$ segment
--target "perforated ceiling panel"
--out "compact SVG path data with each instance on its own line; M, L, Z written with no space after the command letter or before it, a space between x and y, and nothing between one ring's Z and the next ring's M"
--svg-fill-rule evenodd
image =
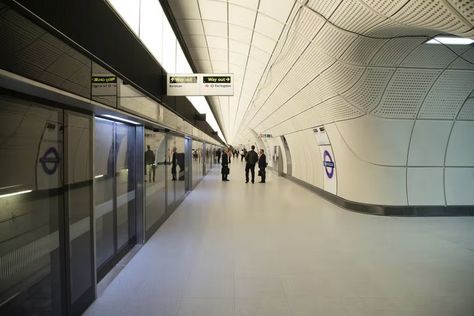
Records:
M373 113L378 116L388 118L412 119L416 118L417 112L430 88L440 73L440 70L412 69L398 69L391 79L380 104Z
M474 6L472 0L271 0L168 0L197 70L205 72L234 72L234 96L210 98L211 105L217 114L217 118L228 141L236 145L253 135L249 130L259 133L289 133L294 130L365 115L373 115L384 118L401 119L466 119L472 119L472 102L468 101L461 107L472 86L474 75L474 50L472 46L462 47L424 44L433 35L443 33L474 38L473 14Z
M359 108L368 113L378 105L381 99L385 89L395 70L394 68L368 68L355 86L343 94L347 101Z
M419 114L419 118L426 119L454 119L465 100L474 88L474 77L472 71L462 71L448 70L441 75L432 88L425 100Z
M474 120L474 97L471 97L465 101L464 105L461 110L458 117L459 120Z

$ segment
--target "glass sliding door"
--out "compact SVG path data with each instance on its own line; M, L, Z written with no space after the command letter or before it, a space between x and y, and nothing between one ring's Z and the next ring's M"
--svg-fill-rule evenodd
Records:
M95 286L94 278L92 222L92 116L58 109L24 99L5 95L0 95L0 196L0 315L80 315L94 298Z
M96 263L97 267L103 266L106 262L112 258L115 252L115 213L114 215L115 203L114 195L115 189L115 169L114 146L114 122L96 118L95 123L94 157L95 179L95 196L96 252Z
M66 196L65 200L68 212L69 238L68 252L69 256L69 274L70 292L71 314L80 315L94 299L95 293L95 275L93 257L93 241L92 228L93 206L92 149L92 116L66 111L64 116L65 124L65 159L67 167L65 171Z
M167 179L168 183L167 188L167 203L171 210L175 208L173 206L184 198L185 192L186 173L185 166L185 138L173 135L167 135L167 157L169 169Z
M94 177L95 181L95 210L96 232L96 264L98 271L98 279L102 278L115 264L136 242L136 183L135 174L136 170L135 151L135 127L106 119L96 118L95 123L94 157L95 167Z
M145 134L145 206L146 204L145 212L146 234L147 239L153 234L164 219L166 214L166 180L167 170L166 166L167 158L166 134L146 129Z
M64 215L63 197L61 193L63 168L62 164L63 130L63 119L61 110L43 106L0 94L0 175L0 315L61 315L66 311L65 300L65 276L63 272L63 253L60 249L61 234L59 228Z
M203 143L195 140L193 140L192 143L192 178L193 184L192 186L194 187L202 180L203 176L203 170L204 158L205 160L203 153Z
M136 233L135 192L136 187L135 176L135 157L134 153L135 139L135 127L120 123L116 123L116 155L117 159L116 168L116 192L117 218L116 222L117 228L117 245L119 250L131 244L136 244Z

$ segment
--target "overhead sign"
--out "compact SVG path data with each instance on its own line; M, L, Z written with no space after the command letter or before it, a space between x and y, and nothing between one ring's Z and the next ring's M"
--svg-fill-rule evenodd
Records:
M234 95L233 78L233 74L167 74L167 96L230 96Z

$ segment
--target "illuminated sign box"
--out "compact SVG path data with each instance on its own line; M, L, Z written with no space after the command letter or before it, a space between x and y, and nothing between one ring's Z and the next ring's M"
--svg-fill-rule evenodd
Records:
M233 74L167 74L167 95L170 96L234 96Z

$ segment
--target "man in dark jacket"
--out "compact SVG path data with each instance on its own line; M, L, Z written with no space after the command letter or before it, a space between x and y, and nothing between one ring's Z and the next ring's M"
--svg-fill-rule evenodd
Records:
M266 156L263 149L260 149L260 154L258 162L259 170L259 174L261 177L261 181L258 183L265 183L266 175L265 168L267 167Z
M177 153L177 149L178 148L174 147L172 149L171 165L172 165L171 169L172 177L172 181L176 181L177 179L177 172L176 168L178 163Z
M229 158L228 153L226 150L223 150L221 159L222 163L222 171L221 169L222 177L222 181L229 181L227 177L228 177L230 170L228 166L229 162Z
M153 151L151 150L150 145L147 145L147 150L145 153L145 164L146 166L145 171L145 175L148 173L149 182L151 183L152 181L155 182L155 155ZM146 178L145 181L146 183Z
M220 163L221 157L221 150L219 149L218 148L216 152L217 162Z
M245 158L246 162L245 175L246 173L246 183L250 182L249 181L249 169L251 172L252 179L252 183L254 183L255 177L255 166L258 160L258 156L256 152L254 151L255 147L253 144L250 151L248 151Z

